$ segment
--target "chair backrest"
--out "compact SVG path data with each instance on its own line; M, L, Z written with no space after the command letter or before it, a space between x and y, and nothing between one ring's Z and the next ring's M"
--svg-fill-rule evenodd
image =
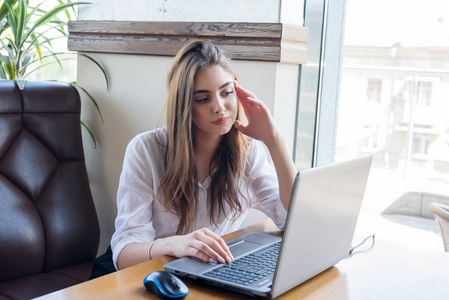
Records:
M449 206L439 203L433 202L429 204L429 210L435 214L436 219L439 223L442 235L444 246L445 251L449 253Z
M94 260L98 249L99 239L99 225L89 185L85 164L80 125L80 99L77 90L68 84L45 82L27 82L24 89L20 91L14 81L0 79L0 246L0 281L48 271L63 267Z

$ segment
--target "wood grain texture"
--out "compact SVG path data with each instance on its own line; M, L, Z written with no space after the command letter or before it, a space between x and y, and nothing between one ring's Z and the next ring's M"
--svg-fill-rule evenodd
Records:
M201 39L210 40L226 52L227 56L233 59L242 60L268 61L299 64L305 63L307 56L307 44L309 33L307 28L279 23L208 23L186 22L145 22L123 21L70 21L68 26L69 30L68 49L72 51L130 54L174 56L182 46L191 41Z

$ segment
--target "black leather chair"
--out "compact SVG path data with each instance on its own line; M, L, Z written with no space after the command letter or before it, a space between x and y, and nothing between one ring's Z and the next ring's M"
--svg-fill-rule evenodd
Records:
M20 90L14 81L0 79L0 299L31 299L88 280L99 245L99 225L89 185L85 164L80 125L80 98L76 89L67 84L46 82L27 82L24 90Z

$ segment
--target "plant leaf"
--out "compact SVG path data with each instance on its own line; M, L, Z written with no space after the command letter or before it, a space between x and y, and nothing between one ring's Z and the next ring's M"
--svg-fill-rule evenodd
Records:
M44 10L41 10L40 7L45 1L46 3L46 0L44 0L35 7L32 10L28 15L27 18L27 23L29 22L32 17L37 13L35 12L44 12Z
M2 61L0 64L0 79L8 79L3 66L4 65Z
M51 26L42 32L37 32L38 34L36 35L36 30L31 30L26 34L24 39L20 45L20 48L24 47L25 44L29 37L30 38L33 40L30 43L30 44L27 49L28 49L33 46L38 47L39 45L39 43L37 43L39 37L43 36L45 33L59 26L60 25L55 25ZM62 33L65 34L65 33L66 32Z
M90 99L96 108L97 111L100 117L102 124L103 122L103 118L101 112L101 111L97 102L87 91L87 90L82 87L79 86L74 83L69 83L76 88L78 88L82 90Z
M46 23L54 17L59 13L70 7L77 5L86 4L90 4L87 2L68 2L70 3L65 3L57 6L55 7L51 10L47 12L37 20L34 23L29 32L33 32L36 28ZM29 34L25 36L27 39Z
M91 57L85 54L81 53L79 53L79 55L87 58L93 62L99 67L103 74L106 82L107 88L108 91L110 86L109 83L109 78L106 71L99 62L94 59Z
M36 36L34 33L29 36L33 39L32 40L29 45L24 51L27 52L31 50L33 46L37 48L38 47L42 45L47 43L51 45L51 41L53 40L63 38L68 36L66 35L62 36L58 36L48 39L47 37L43 42L39 43L38 41L39 37L43 36L46 32L51 30L54 29L55 26L53 26L44 31L40 33Z
M3 56L2 54L2 60L4 61L6 73L9 74L9 79L13 80L14 79L16 78L16 68L15 70L16 62L15 64L16 58L13 52L8 46L4 44L4 43L0 38L0 43L4 49L8 52L8 56Z
M27 24L26 20L27 12L27 3L23 0L19 0L18 6L17 9L18 9L17 14L17 26L15 34L15 42L18 48L22 48L18 45L22 45L23 32L26 30Z
M5 55L1 55L1 59L3 63L3 72L5 73L6 77L5 79L15 80L15 66L14 61L10 59L10 57Z
M23 60L23 64L22 67L23 67L29 63L33 55L32 53L27 53L24 58Z
M49 52L52 53L44 56L43 56L40 58L34 60L29 62L26 66L30 65L38 61L41 61L41 58L44 59L50 57L52 57L56 55L60 55L69 54L74 55L74 53L67 53L61 52L57 53ZM63 60L75 59L74 56L73 58L68 58ZM55 63L54 61L53 63ZM23 67L25 67L24 65Z
M8 79L8 75L9 69L8 71L9 61L9 56L1 55L0 53L0 78L3 79Z
M25 86L26 82L26 80L19 78L17 79L16 80L16 81L20 90L23 90Z
M28 77L28 76L39 69L40 69L48 65L56 63L56 61L54 61L47 63L43 64L38 67L37 67L34 69L26 73L23 77L24 78ZM72 58L68 58L64 59L60 59L59 61L71 60L70 59ZM27 65L28 67L31 63Z
M13 33L16 32L17 25L14 11L8 2L9 1L4 1L4 4L8 11L6 15L7 23L11 29Z
M4 2L0 7L0 20L4 20L8 13L8 9L5 3L5 2L11 7L13 7L16 3L19 0L4 0ZM0 30L0 34L5 30L8 28L6 26L1 29Z
M82 121L80 121L81 125L85 126L84 127L88 132L94 144L94 147L96 150L97 146L97 142L95 137L92 131L87 124Z

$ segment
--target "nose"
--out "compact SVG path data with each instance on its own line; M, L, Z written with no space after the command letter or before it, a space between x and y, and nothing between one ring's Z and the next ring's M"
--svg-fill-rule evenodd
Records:
M220 97L216 97L214 103L214 113L219 113L225 110L226 110L225 104L225 100Z

